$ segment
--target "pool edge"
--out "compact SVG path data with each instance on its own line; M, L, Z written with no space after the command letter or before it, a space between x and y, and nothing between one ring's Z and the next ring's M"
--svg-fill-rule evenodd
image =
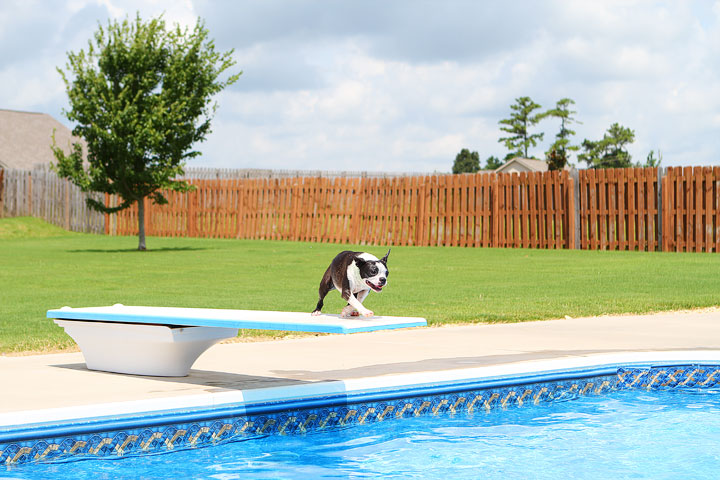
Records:
M433 409L449 408L447 398L460 398L454 392L502 389L507 387L551 383L559 384L567 380L615 375L619 368L645 369L678 366L720 365L720 350L682 350L676 351L598 354L521 362L501 365L429 372L423 372L250 390L158 399L147 401L113 403L67 409L54 409L13 414L15 419L36 420L0 426L0 461L7 463L24 463L49 457L61 447L62 441L50 442L63 438L70 453L97 455L105 447L113 447L105 453L122 455L133 449L147 451L159 448L173 448L174 441L164 437L156 431L136 445L126 439L139 436L127 433L124 440L101 438L103 432L123 433L155 427L203 424L191 437L190 447L222 440L230 428L226 422L217 428L207 426L218 420L230 418L265 418L263 425L255 427L251 421L252 432L262 434L278 430L282 435L287 427L300 428L294 416L282 413L302 411L324 412L326 424L338 415L328 411L328 407L337 406L347 422L352 409L341 410L344 405L358 404L371 405L379 404L388 405L393 400L418 397L445 396L447 401ZM517 401L509 396L501 403ZM106 415L87 416L90 411ZM121 415L116 414L121 406L126 408ZM278 421L284 417L282 431ZM403 412L412 406L406 402ZM393 416L400 411L392 407ZM365 410L375 412L375 406ZM485 408L490 409L487 398Z

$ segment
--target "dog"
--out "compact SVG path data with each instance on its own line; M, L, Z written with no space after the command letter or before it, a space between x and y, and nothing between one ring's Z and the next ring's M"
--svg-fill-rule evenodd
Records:
M363 252L343 251L334 258L322 278L319 288L319 300L312 315L319 315L323 306L323 301L328 292L334 288L340 291L342 298L349 303L341 312L341 317L348 317L361 315L365 317L371 317L375 314L361 304L370 291L381 292L386 285L389 273L387 265L390 249L387 253L381 260L369 253Z

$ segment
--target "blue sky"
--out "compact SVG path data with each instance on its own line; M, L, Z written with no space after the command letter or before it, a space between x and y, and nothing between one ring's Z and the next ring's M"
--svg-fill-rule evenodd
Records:
M99 24L139 12L144 19L163 14L167 22L189 26L202 17L220 50L235 49L236 69L244 71L239 81L216 97L218 108L208 140L197 147L203 153L188 166L428 172L449 172L455 155L464 147L479 152L481 160L491 155L505 157L498 121L509 116L515 97L528 96L547 109L564 96L576 100L577 120L575 143L599 139L614 121L635 130L636 141L629 149L634 161L643 162L650 150L661 150L664 166L720 165L720 1L532 1L396 0L392 1L226 0L164 0L146 1L90 0L55 1L2 0L0 12L0 108L48 113L72 128L61 111L68 106L63 83L55 68L65 66L68 51L84 49ZM530 153L542 158L560 125L548 119L537 126L546 139Z

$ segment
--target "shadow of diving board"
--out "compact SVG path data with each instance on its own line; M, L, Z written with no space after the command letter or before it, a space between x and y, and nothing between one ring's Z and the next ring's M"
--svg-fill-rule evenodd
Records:
M427 326L426 319L416 317L390 317L386 316L342 318L337 315L323 315L313 316L308 313L194 308L127 306L117 304L112 306L77 308L65 307L47 311L47 318L51 318L73 338L82 351L89 369L131 374L157 376L186 376L197 358L208 348L222 339L236 337L239 329L281 330L285 331L348 334L390 329Z

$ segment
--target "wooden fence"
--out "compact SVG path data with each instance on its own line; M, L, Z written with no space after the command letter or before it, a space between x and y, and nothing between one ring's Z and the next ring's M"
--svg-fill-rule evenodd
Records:
M662 179L663 204L662 217L663 230L662 251L720 252L720 167L694 167L674 168L670 167Z
M231 180L193 180L196 190L186 195L166 191L170 204L159 206L146 202L146 231L148 235L292 240L322 242L367 244L557 248L573 248L575 243L574 216L567 213L574 210L573 181L566 171L516 175L500 174L442 175L384 178L290 178ZM137 233L137 207L106 218L106 233L125 235ZM107 198L111 204L118 200Z
M342 243L435 246L567 248L657 251L720 252L720 167L661 168L615 169L553 173L389 176L384 177L348 176L248 178L223 174L224 180L191 179L197 190L188 194L167 193L170 204L159 206L146 202L147 235L293 240ZM115 215L102 215L88 209L80 189L47 170L0 170L0 216L34 215L69 230L124 235L137 234L137 208L132 208ZM208 172L198 172L198 176L210 177Z
M658 223L659 202L658 189L658 168L637 168L635 169L616 169L582 170L578 171L579 181L579 248L597 250L639 250L656 251L660 245Z
M4 182L5 176L5 170L0 168L0 218L4 217L5 208L4 204L5 200L5 186Z
M55 173L46 169L38 169L29 171L8 169L0 171L0 195L0 216L34 216L71 231L94 233L103 233L105 229L105 219L103 214L90 210L85 203L86 195L77 187L66 180L59 179Z

